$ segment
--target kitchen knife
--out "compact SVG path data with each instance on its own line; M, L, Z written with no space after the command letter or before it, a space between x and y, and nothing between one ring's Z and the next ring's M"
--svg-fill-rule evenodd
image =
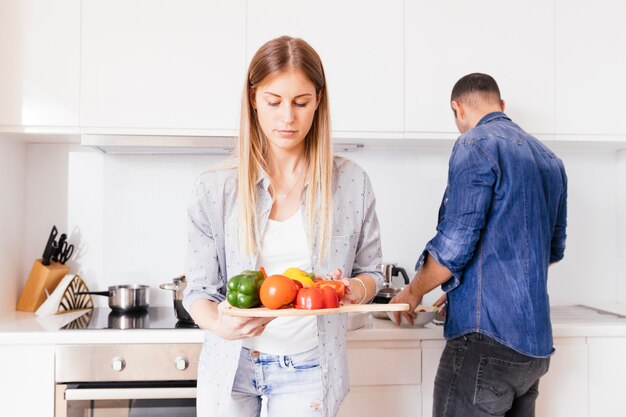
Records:
M54 253L53 243L55 243L55 239L58 233L58 231L55 225L53 225L51 232L43 253L42 258L42 265L50 265L50 260Z
M59 238L58 244L58 248L56 249L52 255L51 260L54 262L58 262L62 252L64 249L64 245L67 238L67 235L64 233L62 233Z
M44 252L42 259L42 265L46 265L44 266L50 265L50 263L52 256L58 249L58 245L56 241L53 241L49 248L47 252Z

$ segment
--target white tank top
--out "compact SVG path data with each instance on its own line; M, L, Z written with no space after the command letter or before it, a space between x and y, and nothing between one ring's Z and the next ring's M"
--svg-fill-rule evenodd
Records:
M295 267L307 271L311 271L310 254L301 211L299 209L293 216L284 221L268 220L263 236L256 268L263 266L268 276L276 274L282 274L288 267ZM243 346L250 349L273 355L285 355L301 353L318 346L317 327L316 316L304 316L302 317L279 317L271 321L260 336L244 339Z

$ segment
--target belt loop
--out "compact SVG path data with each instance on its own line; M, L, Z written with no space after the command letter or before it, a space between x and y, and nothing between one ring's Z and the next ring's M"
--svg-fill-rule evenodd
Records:
M279 355L279 362L281 367L287 368L289 367L291 363L291 359L286 355Z

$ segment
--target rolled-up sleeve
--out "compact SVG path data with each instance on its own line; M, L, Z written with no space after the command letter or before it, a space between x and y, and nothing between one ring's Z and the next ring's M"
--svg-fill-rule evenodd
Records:
M444 291L449 291L457 287L461 282L463 270L472 257L486 223L486 219L493 197L493 191L497 176L497 165L488 154L483 151L475 142L470 143L457 143L450 158L448 184L440 212L437 234L427 245L417 265L418 268L423 262L425 254L429 254L436 262L450 270L454 276L441 286Z
M187 280L187 286L184 293L183 305L187 310L197 299L208 299L219 303L225 299L224 295L219 290L224 286L221 278L216 244L214 239L210 220L207 209L207 197L203 181L198 179L188 205L188 244L185 273Z
M563 259L564 255L566 238L567 216L567 177L564 168L561 171L564 186L559 203L558 211L553 234L551 244L550 263L557 262Z

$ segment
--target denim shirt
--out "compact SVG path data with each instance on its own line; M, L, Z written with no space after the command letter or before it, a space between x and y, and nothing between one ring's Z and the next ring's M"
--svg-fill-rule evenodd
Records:
M197 299L208 299L219 303L225 299L227 279L247 269L254 269L257 261L256 256L248 257L243 255L238 242L237 168L225 166L208 171L198 178L188 205L188 249L186 273L188 283L182 304L188 309ZM341 267L346 278L365 272L376 281L377 289L382 288L382 276L377 267L383 260L380 242L380 229L375 210L375 198L368 175L356 163L336 155L333 162L333 226L331 231L329 255L323 260L317 257L319 219L314 222L311 264L316 274L325 274ZM242 345L242 340L226 341L206 330L198 372L198 404L205 411L211 409L210 415L224 416L227 410ZM317 321L323 396L323 417L335 416L349 388L346 345L347 314L319 315ZM269 190L269 178L263 172L257 183L257 213L259 221L257 232L265 230L273 202ZM303 223L308 227L304 197L302 207Z
M454 146L449 163L448 183L440 208L436 235L427 245L416 267L420 267L426 253L452 272L452 278L441 286L447 294L447 314L444 331L447 340L474 332L482 333L523 354L533 357L547 357L553 352L553 345L547 285L548 265L563 258L566 235L567 178L563 164L545 145L524 131L503 113L495 112L483 117L477 126L459 137Z

